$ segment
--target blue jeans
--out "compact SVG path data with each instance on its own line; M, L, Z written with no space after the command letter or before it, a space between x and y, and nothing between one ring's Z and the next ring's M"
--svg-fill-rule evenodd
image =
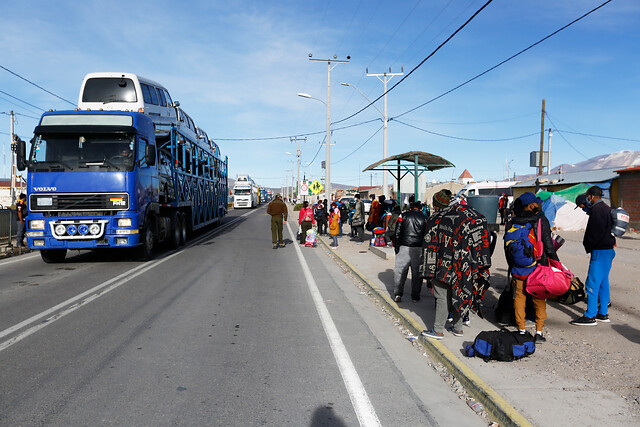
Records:
M608 305L610 297L609 280L609 275L615 254L614 249L592 250L585 287L588 297L587 309L584 315L587 317L595 317L597 314L606 315L608 310ZM598 303L600 306L598 310Z

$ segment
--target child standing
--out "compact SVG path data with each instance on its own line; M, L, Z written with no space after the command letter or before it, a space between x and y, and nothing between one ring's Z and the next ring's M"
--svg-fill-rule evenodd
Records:
M338 247L338 236L340 229L340 212L337 208L335 201L331 206L332 206L331 212L329 229L333 242L330 246L333 247Z

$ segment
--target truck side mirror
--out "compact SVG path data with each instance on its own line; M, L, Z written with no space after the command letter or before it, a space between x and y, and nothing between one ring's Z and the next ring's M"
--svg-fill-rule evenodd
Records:
M149 166L154 166L156 163L156 154L155 145L151 144L147 144L145 147L145 154L146 164Z
M25 170L27 166L26 157L26 145L24 141L17 137L15 144L16 144L16 160L17 158L16 165L18 170L21 171Z

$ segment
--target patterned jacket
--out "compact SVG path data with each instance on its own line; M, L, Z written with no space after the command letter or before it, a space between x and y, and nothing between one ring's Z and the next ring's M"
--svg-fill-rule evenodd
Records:
M477 311L480 302L483 298L489 286L491 259L489 236L486 217L467 205L456 204L433 213L427 223L427 232L424 239L423 250L423 264L420 270L423 277L434 278L452 287L452 307L462 315L466 315L471 308Z

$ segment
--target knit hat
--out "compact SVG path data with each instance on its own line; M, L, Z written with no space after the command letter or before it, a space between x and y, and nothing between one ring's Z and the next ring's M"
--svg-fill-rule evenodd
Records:
M530 192L524 192L519 198L521 202L523 207L525 207L530 204L535 203L542 203L542 200L535 195L534 193Z
M448 206L450 202L452 195L451 191L447 190L448 189L443 189L433 195L432 202L434 208L444 208Z
M587 205L587 197L586 193L584 193L577 196L575 201L576 205L577 206L573 209L576 209L580 207L580 205Z

